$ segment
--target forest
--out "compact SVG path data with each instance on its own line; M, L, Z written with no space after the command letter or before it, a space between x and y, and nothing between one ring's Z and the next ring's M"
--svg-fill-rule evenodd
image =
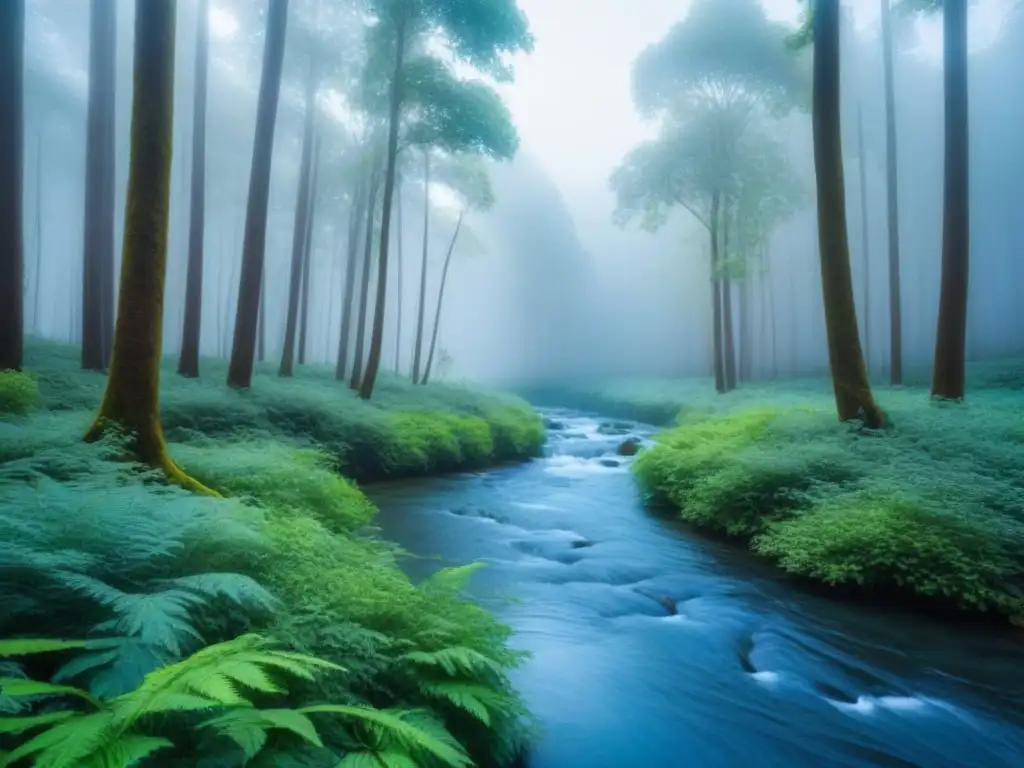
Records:
M1024 709L1015 691L1024 609L1024 363L1013 331L985 306L1016 303L1012 235L993 235L992 142L1016 147L978 106L975 66L1024 40L1024 4L1007 0L1002 37L980 54L970 34L979 6L966 0L795 0L783 19L774 0L694 0L628 54L628 100L642 128L610 168L580 152L571 158L602 184L579 195L541 151L520 72L552 50L550 7L520 0L6 0L0 3L0 665L0 766L270 766L347 767L723 765L1011 764L1024 750ZM929 24L942 38L931 101L942 122L917 139L906 93L911 41ZM871 728L855 717L935 706L946 714ZM940 182L930 189L905 167L925 153ZM610 156L626 133L594 125ZM804 723L807 739L785 738L779 717ZM724 738L721 722L736 722L750 741ZM547 119L571 119L571 95Z

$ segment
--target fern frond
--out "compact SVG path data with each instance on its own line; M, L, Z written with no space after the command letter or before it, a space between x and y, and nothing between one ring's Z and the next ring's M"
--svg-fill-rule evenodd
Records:
M172 742L163 738L129 733L120 735L117 740L105 745L80 763L76 768L128 768L137 764L156 751L174 746Z
M486 562L481 560L456 567L450 567L439 570L423 581L420 586L426 590L441 590L455 593L460 592L467 586L469 581L475 573L485 566Z
M265 745L267 738L266 732L271 729L287 730L295 734L313 746L322 747L323 743L312 721L305 715L298 711L290 709L274 709L264 710L242 707L233 708L202 723L200 727L209 728L230 739L241 747L247 759L252 759Z
M115 732L113 715L108 710L84 715L79 715L65 719L22 744L7 755L1 766L11 765L24 758L36 755L35 768L78 768L89 757L104 746Z
M23 678L16 677L14 678L0 678L0 695L16 698L61 695L67 695L79 697L97 708L103 705L88 692L75 687L60 685Z
M454 677L463 674L475 677L482 677L489 674L501 676L505 673L500 664L489 657L471 648L460 646L453 646L434 651L413 651L400 655L399 660L426 667L440 668L449 675Z
M85 641L68 641L48 639L17 638L0 640L0 658L6 658L39 654L82 648L86 645Z
M445 681L420 681L420 689L424 694L447 702L471 715L485 725L490 726L492 722L492 711L502 711L506 699L493 689L481 684L456 680Z
M0 717L0 734L15 734L77 716L76 712L69 710L65 710L29 716L11 717Z
M168 580L165 584L170 586L193 591L205 597L223 597L241 606L270 610L278 606L278 601L271 593L250 577L236 573L202 573Z
M364 751L347 754L336 764L335 768L420 768L419 763L412 757L404 752L393 750L386 751Z
M300 708L298 711L304 714L332 714L381 727L399 744L409 749L426 752L450 768L469 768L473 763L464 749L447 731L444 737L404 718L410 713L399 710L380 710L367 707L324 704Z

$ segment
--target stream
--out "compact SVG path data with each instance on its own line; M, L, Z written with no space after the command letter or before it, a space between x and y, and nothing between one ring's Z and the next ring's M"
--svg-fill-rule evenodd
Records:
M544 410L566 428L550 432L546 456L528 464L479 473L369 487L384 534L414 554L402 566L416 580L441 567L484 559L488 565L474 576L470 594L515 628L515 645L533 653L514 678L544 730L528 764L534 768L814 767L881 766L936 768L1020 768L1024 761L1024 646L1003 635L808 594L734 546L707 539L644 511L626 460L613 455L623 436L601 434L601 420L570 411ZM647 439L651 429L630 423L628 433Z

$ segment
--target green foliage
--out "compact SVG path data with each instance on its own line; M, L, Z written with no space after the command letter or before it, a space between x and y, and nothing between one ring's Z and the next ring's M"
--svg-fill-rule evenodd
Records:
M676 425L656 438L657 445L641 453L633 467L646 498L672 509L685 521L738 538L794 575L886 598L896 595L934 607L951 606L1024 620L1024 409L1018 391L1024 388L1024 363L1011 361L969 369L973 399L968 408L930 403L926 383L886 391L892 427L882 434L835 422L827 382L812 381L747 385L725 397L712 395L707 381L593 383L558 399L615 416L636 417L637 412L677 409Z
M79 689L21 679L0 679L0 693L12 697L74 697L88 704L86 711L67 710L0 718L0 733L19 734L43 728L41 732L23 741L0 762L3 767L31 757L38 768L121 768L134 765L155 752L176 746L165 734L173 733L174 719L201 713L204 717L193 727L210 732L213 743L204 746L204 753L225 752L225 765L245 765L265 749L272 731L282 731L330 755L318 731L314 717L327 715L373 728L388 750L417 765L430 758L441 765L459 768L473 764L461 746L441 728L422 728L404 711L383 711L368 707L325 704L283 709L256 708L252 696L281 696L288 693L276 678L284 676L313 681L320 670L344 671L341 667L309 655L280 650L258 635L251 634L201 649L186 659L151 671L134 690L102 701ZM40 641L31 652L55 650Z
M19 415L27 414L38 404L39 394L38 387L33 377L29 374L13 371L0 371L0 415L8 414Z

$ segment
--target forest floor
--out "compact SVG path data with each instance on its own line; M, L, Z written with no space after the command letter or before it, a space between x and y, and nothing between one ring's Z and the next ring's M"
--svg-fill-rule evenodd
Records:
M201 647L255 631L345 668L303 683L287 696L286 707L320 701L391 708L418 728L359 727L359 720L316 717L325 748L297 749L294 733L271 737L256 765L333 764L345 753L422 765L444 753L439 765L469 765L458 756L468 753L481 765L508 763L530 737L530 724L506 673L523 659L508 646L509 629L459 595L470 568L445 571L426 584L413 585L396 566L397 548L373 535L374 507L348 478L365 481L474 468L531 457L540 451L544 437L543 422L523 401L484 390L445 384L418 387L385 375L368 404L333 379L333 371L305 365L291 381L261 368L249 393L232 392L224 384L226 364L205 360L201 380L181 380L169 360L163 372L162 417L172 454L185 470L226 498L197 497L165 484L138 466L118 460L122 452L116 438L88 446L80 440L100 401L106 377L78 371L78 347L35 341L27 346L26 374L0 373L0 635L73 639L115 637L114 641L66 658L59 680L88 689L103 702L137 688L146 672L189 655ZM177 746L165 764L187 766L239 747L226 738L213 745L194 736L195 721L180 713L153 724ZM51 679L55 665L29 657L16 666L0 658L0 673ZM0 689L0 716L27 708Z
M790 574L844 596L896 602L929 612L982 614L1024 623L1024 360L969 365L967 401L961 404L931 402L924 374L916 386L876 387L875 397L891 419L889 429L875 433L837 422L830 381L820 380L744 384L728 395L715 395L711 380L622 380L536 389L526 394L536 403L556 404L668 427L633 465L641 487L651 504L703 529L737 539Z

